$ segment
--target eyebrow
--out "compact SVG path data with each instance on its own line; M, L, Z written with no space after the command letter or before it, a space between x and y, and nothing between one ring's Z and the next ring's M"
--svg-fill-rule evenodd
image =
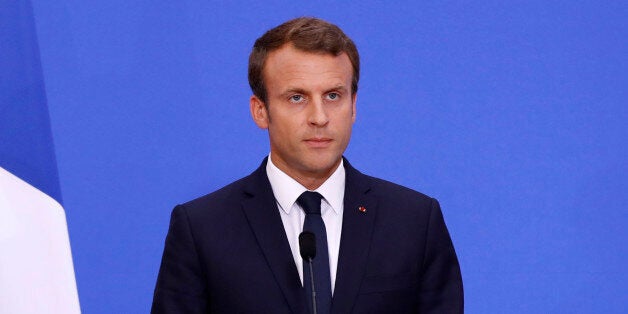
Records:
M298 88L291 88L293 87L289 88L282 93L280 94L283 96L287 96L291 94L307 94L307 93L304 89Z
M341 85L336 85L336 86L326 91L326 93L333 91L339 91L346 92L348 90L344 85L340 84Z

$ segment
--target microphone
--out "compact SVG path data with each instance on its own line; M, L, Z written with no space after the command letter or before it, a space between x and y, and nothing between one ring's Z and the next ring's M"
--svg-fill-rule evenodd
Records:
M310 273L310 279L312 295L312 306L313 314L317 314L316 299L316 295L314 283L314 278L312 262L313 258L316 256L316 239L314 233L307 231L303 231L299 236L299 242L300 254L304 261L308 262Z
M316 255L316 245L315 236L313 232L307 231L303 231L299 236L299 240L300 254L304 260L311 261Z

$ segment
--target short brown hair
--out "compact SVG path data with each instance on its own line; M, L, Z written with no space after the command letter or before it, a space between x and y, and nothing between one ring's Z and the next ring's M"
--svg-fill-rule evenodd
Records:
M255 96L267 105L267 94L263 76L263 70L268 54L286 44L291 43L295 48L307 52L317 52L330 54L337 56L343 53L347 54L353 68L352 87L352 94L357 93L359 77L360 64L358 51L354 43L338 26L317 18L309 17L300 17L286 22L268 31L262 36L256 40L249 58L248 77L250 86Z

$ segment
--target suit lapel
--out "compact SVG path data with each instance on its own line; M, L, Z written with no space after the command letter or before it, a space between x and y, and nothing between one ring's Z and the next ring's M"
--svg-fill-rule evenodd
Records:
M242 208L255 235L259 245L274 276L283 294L293 313L302 313L305 308L305 300L298 273L284 229L265 169L267 160L265 159L261 166L250 176L248 181L245 185L245 192L248 196L242 203Z
M355 170L345 158L344 163L346 171L343 222L336 282L332 305L332 313L350 313L358 293L365 270L371 242L371 236L377 211L377 201L373 196L368 194L370 190L370 178ZM364 211L359 209L367 209Z

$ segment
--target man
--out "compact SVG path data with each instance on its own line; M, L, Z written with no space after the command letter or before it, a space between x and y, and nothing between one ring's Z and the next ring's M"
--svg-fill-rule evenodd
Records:
M249 81L254 94L250 99L250 109L254 121L260 128L269 130L270 155L252 174L215 192L176 207L173 211L153 301L152 313L311 313L315 302L318 313L463 313L462 282L458 262L437 201L420 193L358 172L343 157L356 115L356 100L359 75L359 57L354 43L336 26L316 18L299 18L287 22L269 31L256 41L249 60ZM314 232L317 255L305 262L300 254L299 234L304 230Z

